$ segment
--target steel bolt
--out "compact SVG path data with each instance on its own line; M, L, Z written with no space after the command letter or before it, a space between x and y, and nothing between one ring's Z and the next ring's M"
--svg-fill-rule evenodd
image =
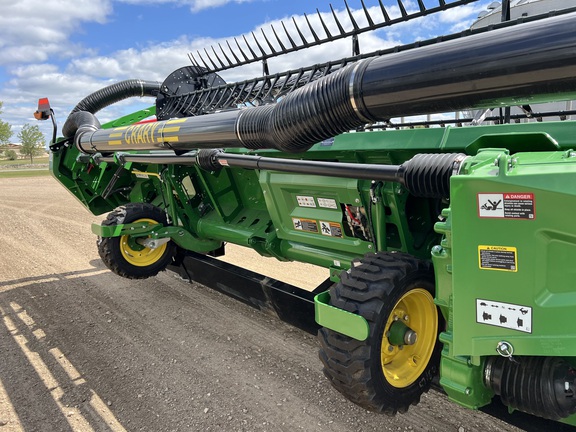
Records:
M404 336L404 340L405 344L410 345L412 345L416 343L417 339L417 334L416 332L412 330L408 330L405 334Z
M443 247L439 245L436 245L432 247L432 253L435 254L441 254L443 251Z

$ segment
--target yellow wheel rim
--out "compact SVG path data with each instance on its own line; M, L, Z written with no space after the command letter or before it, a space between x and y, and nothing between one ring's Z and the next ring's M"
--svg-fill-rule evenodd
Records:
M163 255L167 247L166 243L154 249L142 246L138 247L133 247L134 242L129 235L120 236L120 248L122 256L129 264L139 267L145 267L156 263ZM157 221L147 218L143 218L132 222L133 223L142 222L146 222L154 224L158 223Z
M438 318L437 310L432 296L427 290L420 288L410 290L404 294L394 307L386 323L381 348L381 362L383 373L388 383L397 388L403 388L413 384L425 370L432 355L437 338ZM417 337L415 344L395 346L391 344L388 338L391 325L398 320L402 320L404 324L416 333Z

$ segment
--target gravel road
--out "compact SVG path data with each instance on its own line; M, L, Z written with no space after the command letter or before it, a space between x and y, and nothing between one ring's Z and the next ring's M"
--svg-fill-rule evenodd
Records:
M108 272L99 260L89 223L102 220L87 211L51 177L0 179L0 410L0 431L300 431L515 431L520 430L480 412L470 411L452 404L435 390L424 396L421 403L406 414L390 418L364 411L350 403L333 390L322 374L314 337L205 287L183 281L170 271L144 281L125 280ZM280 267L270 260L260 265L278 275L305 275L305 281L323 280L325 274L313 274L315 270L296 266ZM236 259L246 259L244 254L235 250Z

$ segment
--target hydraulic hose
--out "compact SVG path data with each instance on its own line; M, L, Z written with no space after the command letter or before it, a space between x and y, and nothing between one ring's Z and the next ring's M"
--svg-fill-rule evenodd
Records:
M228 111L187 118L157 122L154 126L136 125L123 130L110 129L85 133L76 143L83 152L167 149L186 151L193 149L225 147L272 148L288 152L301 152L318 142L368 123L399 116L454 111L478 107L495 107L574 98L576 90L576 33L574 29L576 13L572 13L436 44L416 49L363 60L295 90L275 105Z
M95 114L102 109L112 104L131 97L156 97L160 89L161 83L150 81L144 81L135 79L131 79L116 83L101 89L87 96L76 105L64 125L62 131L65 137L69 137L75 134L78 128L82 125L80 122L82 118L88 119L91 117L83 115L80 117L74 114L80 112L84 113ZM99 129L100 123L96 120ZM91 118L89 123L94 123Z

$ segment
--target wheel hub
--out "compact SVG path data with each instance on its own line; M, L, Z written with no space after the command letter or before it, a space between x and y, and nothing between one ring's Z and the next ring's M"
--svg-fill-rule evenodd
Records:
M396 304L385 325L381 351L381 365L384 376L390 385L399 388L403 388L412 384L424 371L432 355L436 341L438 321L438 315L432 295L426 290L422 288L414 288L405 293Z
M162 244L155 248L146 247L136 241L136 239L128 235L125 235L120 237L120 250L123 257L128 263L138 267L145 267L155 263L162 257L166 249L167 245L166 243ZM147 218L142 218L133 222L146 222L156 224L157 221Z

